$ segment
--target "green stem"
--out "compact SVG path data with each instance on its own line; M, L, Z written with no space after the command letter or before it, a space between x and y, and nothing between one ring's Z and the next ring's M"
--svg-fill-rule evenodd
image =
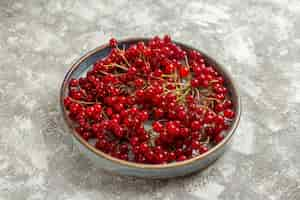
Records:
M107 115L103 109L102 112L102 113L105 119L109 119Z
M124 54L125 51L123 49L123 51L118 48L119 52L119 54L125 62L129 68L131 66Z
M162 74L162 77L173 78L175 76L172 74Z
M177 100L178 101L182 100L183 99L187 96L191 89L190 87L188 88L187 89Z
M89 102L77 100L70 97L70 100L76 103L89 105L90 104L94 104L97 102Z
M110 73L103 71L98 71L101 73L105 75L111 74Z
M190 69L190 67L187 56L185 56L185 62L186 66Z
M104 65L108 67L113 67L114 66L118 68L122 69L126 71L128 71L128 68L124 66L120 65L116 63L112 63L114 64Z

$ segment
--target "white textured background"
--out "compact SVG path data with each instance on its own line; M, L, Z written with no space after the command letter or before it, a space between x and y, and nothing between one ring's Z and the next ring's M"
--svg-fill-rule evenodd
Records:
M300 0L226 0L222 1L212 0L174 0L146 1L106 0L80 1L76 0L42 1L26 0L28 1L0 0L0 200L51 200L138 199L152 199L249 200L300 200L300 138L299 133L300 121ZM187 43L203 50L223 64L229 69L240 86L243 103L243 113L240 125L229 150L220 160L203 172L189 177L164 181L155 181L111 176L94 167L73 148L69 135L63 127L63 122L58 109L59 88L64 75L72 63L87 51L107 42L110 37L122 38L136 36L151 36L169 33L176 40Z

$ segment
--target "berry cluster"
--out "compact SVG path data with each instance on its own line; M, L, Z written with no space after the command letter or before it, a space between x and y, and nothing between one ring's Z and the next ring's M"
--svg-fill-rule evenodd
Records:
M232 102L228 94L228 90L224 84L224 79L205 59L200 53L194 50L184 50L171 41L170 36L166 35L161 39L157 36L145 43L140 41L123 50L115 39L110 40L111 51L108 56L97 61L85 77L69 80L69 94L64 100L64 106L69 112L69 118L76 123L76 131L86 140L94 144L96 148L116 158L140 163L157 164L181 161L194 157L205 152L214 145L219 143L224 137L224 130L228 128L235 115Z

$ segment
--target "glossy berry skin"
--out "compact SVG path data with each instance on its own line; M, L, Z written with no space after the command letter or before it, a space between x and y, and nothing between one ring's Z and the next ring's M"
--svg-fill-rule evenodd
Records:
M115 38L111 38L109 41L110 46L112 47L116 47L117 45L117 40Z
M215 145L223 141L226 136L226 131L230 126L236 114L234 105L231 98L231 93L227 87L224 78L199 51L185 49L174 43L168 34L161 38L156 36L147 42L139 42L129 45L124 50L114 37L109 40L110 51L106 57L96 61L84 77L70 79L67 87L68 93L63 102L69 118L74 124L76 133L91 144L95 140L95 146L98 150L125 161L149 164L163 164L184 161L207 152Z
M195 88L199 87L200 85L200 81L197 79L195 78L191 80L191 86Z
M224 112L224 117L231 119L234 118L235 114L234 111L233 111L230 109L226 109Z
M136 79L134 83L136 84L134 85L138 88L141 88L144 84L144 80L140 78L138 79Z
M179 72L181 77L183 78L189 75L189 69L186 67L181 67Z
M163 126L160 122L156 121L152 124L152 126L153 130L160 133L161 132L165 129L164 128Z
M193 121L191 124L191 129L192 131L196 131L200 129L202 126L202 124L198 121Z
M178 157L177 161L184 161L188 158L184 155L182 155Z
M76 79L71 79L69 85L71 87L75 87L79 86L79 81Z

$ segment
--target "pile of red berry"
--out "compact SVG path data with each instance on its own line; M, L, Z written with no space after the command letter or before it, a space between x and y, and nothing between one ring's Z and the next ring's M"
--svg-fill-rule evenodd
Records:
M214 145L219 143L224 137L224 132L230 125L235 113L232 108L233 104L224 83L224 79L205 59L200 53L194 50L184 50L171 41L170 36L166 35L161 39L157 36L145 43L140 41L126 49L120 47L115 39L110 39L111 52L107 57L99 60L94 64L92 70L87 73L86 77L69 80L69 94L64 100L64 106L69 112L69 117L76 125L76 131L86 140L95 145L96 148L116 158L141 163L157 164L181 161L194 157L205 152Z

